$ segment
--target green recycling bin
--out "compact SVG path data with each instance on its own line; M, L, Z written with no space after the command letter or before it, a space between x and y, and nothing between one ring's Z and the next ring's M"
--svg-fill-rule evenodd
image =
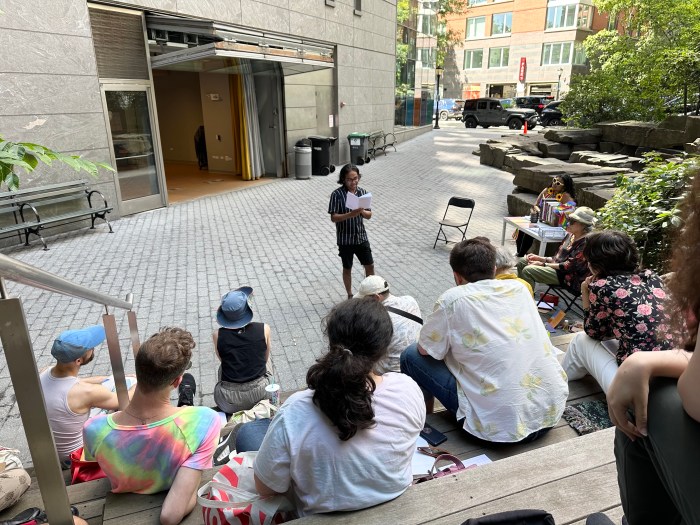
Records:
M353 132L348 135L348 139L350 147L350 163L358 165L362 165L371 161L368 153L369 147L369 134L367 133Z

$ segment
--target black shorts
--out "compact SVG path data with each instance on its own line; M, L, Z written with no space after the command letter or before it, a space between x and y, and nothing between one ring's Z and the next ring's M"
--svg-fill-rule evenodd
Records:
M342 261L342 265L344 269L351 269L353 265L353 259L356 254L362 266L373 265L373 259L369 241L366 241L360 244L350 245L339 245L339 255Z

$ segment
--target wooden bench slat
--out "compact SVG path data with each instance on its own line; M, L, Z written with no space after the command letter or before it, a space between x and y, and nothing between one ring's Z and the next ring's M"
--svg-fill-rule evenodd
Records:
M605 466L614 470L613 429L608 429L527 452L470 470L411 487L399 498L375 507L350 513L308 516L292 522L301 525L310 525L332 521L336 524L399 523L406 525L434 522L444 517L450 517L450 524L460 523L467 518L458 519L464 509L486 504L531 489L533 497L525 508L537 507L534 497L541 492L539 486L574 476L579 472L589 471ZM576 488L580 489L581 485L576 483ZM425 512L430 512L427 520Z

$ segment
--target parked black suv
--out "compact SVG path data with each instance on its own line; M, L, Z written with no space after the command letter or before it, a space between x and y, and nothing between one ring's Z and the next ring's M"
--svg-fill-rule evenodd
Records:
M542 111L540 115L540 123L544 126L561 126L565 124L564 120L562 118L562 113L559 107L562 101L555 101L546 105Z
M525 108L534 109L539 115L543 109L546 105L554 100L554 96L524 96L522 97L515 97L515 106L521 108Z
M480 98L465 101L462 117L466 128L475 128L480 124L484 129L493 126L506 125L511 129L521 129L526 121L529 129L534 129L538 122L537 113L531 109L512 108L504 109L498 99L490 98Z

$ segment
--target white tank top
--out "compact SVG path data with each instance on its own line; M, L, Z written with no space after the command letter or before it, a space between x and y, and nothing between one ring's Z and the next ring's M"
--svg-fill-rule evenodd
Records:
M58 378L51 375L49 368L40 375L40 379L50 425L60 460L68 459L69 454L83 446L83 440L82 429L89 416L89 411L84 414L77 414L68 407L67 396L70 389L79 381L77 377Z

